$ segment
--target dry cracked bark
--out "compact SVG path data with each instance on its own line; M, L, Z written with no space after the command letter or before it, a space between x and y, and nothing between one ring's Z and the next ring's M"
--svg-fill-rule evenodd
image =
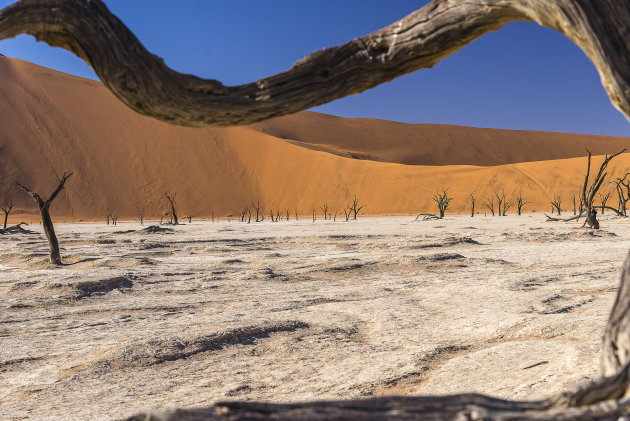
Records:
M162 59L148 52L129 29L98 0L21 0L0 11L0 40L27 33L51 45L68 49L91 65L103 82L120 100L139 113L174 124L199 127L246 124L302 110L368 89L410 72L431 66L483 35L513 21L533 21L561 32L581 48L598 69L603 85L614 105L630 119L630 17L630 3L623 0L436 0L392 25L337 47L325 49L309 55L285 72L240 86L227 87L220 82L177 73L165 65ZM215 407L151 415L151 419L303 419L480 419L503 420L528 419L616 419L627 414L630 406L629 388L630 322L630 257L624 265L619 293L605 334L602 366L605 377L580 389L537 402L514 402L477 395L460 395L440 397L388 397L354 401L320 402L292 404L219 403ZM142 415L132 419L147 419Z
M28 33L37 39L71 51L91 65L103 82L119 99L137 112L171 123L188 126L221 126L251 123L276 116L292 113L360 92L419 69L428 68L488 32L497 30L511 21L533 21L563 33L583 50L598 69L603 85L615 106L630 118L630 19L630 4L625 0L436 0L387 27L344 44L312 53L284 72L248 84L228 87L217 81L179 73L166 66L162 59L148 52L133 33L98 0L21 0L0 11L0 40Z

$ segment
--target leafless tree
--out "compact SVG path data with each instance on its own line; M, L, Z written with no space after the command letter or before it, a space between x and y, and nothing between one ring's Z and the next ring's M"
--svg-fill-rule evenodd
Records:
M3 233L7 230L7 225L8 217L14 207L14 202L12 201L6 201L4 205L0 208L4 213L5 214L3 227L2 231Z
M47 200L43 200L40 195L30 190L30 189L16 181L15 184L18 186L31 196L36 202L39 209L45 234L48 240L50 251L50 262L56 265L62 265L57 237L56 237L52 220L49 213L50 207L53 201L63 189L67 180L73 173L65 171L57 187Z
M290 219L290 211L287 207L286 212L286 221L288 222Z
M320 208L324 214L324 219L327 220L328 220L328 215L329 207L326 201L325 201L323 205Z
M587 225L592 228L599 229L599 223L596 218L596 216L592 213L593 207L593 203L595 195L601 186L607 174L605 171L610 161L615 157L627 150L625 148L617 153L610 155L611 156L606 155L604 160L601 165L597 174L589 187L589 182L591 158L591 152L587 150L588 154L587 168L584 183L582 189L582 202L583 202L586 214L586 219L583 226Z
M178 225L179 223L178 217L176 213L175 205L174 205L176 194L171 197L169 193L165 192L165 196L169 202L171 209L172 224L174 225Z
M552 207L552 215L553 213L554 208L559 216L561 216L561 199L560 195L559 195L554 192L554 196L552 201L550 201L550 203Z
M514 204L515 203L511 200L505 197L505 193L503 192L504 197L503 198L503 209L502 216L507 216L507 212Z
M497 212L499 216L503 216L502 205L505 199L505 195L504 190L502 194L501 192L500 194L498 190L494 190L494 195L497 200Z
M488 198L482 203L485 207L487 207L490 212L491 212L492 216L495 216L494 203L494 198L492 197Z
M192 221L192 216L193 215L190 214L186 215L186 220L187 218L189 225Z
M313 208L313 212L312 217L313 222L317 221L316 220L316 215L315 208Z
M468 199L471 204L471 217L474 217L475 211L475 199L474 192L471 192Z
M345 221L348 222L351 215L350 209L348 208L344 208L342 209L344 213Z
M295 213L295 218L297 222L299 219L299 213L297 208L296 206Z
M573 208L573 215L577 215L577 204L578 196L575 192L571 192L570 195L571 200Z
M530 202L525 201L521 191L521 193L518 194L516 198L517 214L520 216L522 214L522 210L524 206Z
M144 215L145 217L145 210L143 206L139 207L137 212L138 214L138 218L140 222L141 225L143 225Z
M618 212L624 216L627 216L626 205L630 197L630 182L626 181L626 179L630 174L630 173L626 173L623 177L616 179L609 183L614 186L618 196Z
M348 205L348 209L354 221L355 220L356 220L360 212L366 205L363 205L359 206L359 201L356 195L355 195L350 205Z
M436 203L438 207L439 213L439 218L442 219L451 202L454 199L448 197L448 189L443 189L443 187L441 192L436 192L432 198Z
M251 206L252 211L255 211L256 215L255 223L256 222L261 222L264 220L264 216L262 215L263 211L260 201L256 201L258 202L252 202L250 208Z
M602 212L602 216L605 212L607 200L610 198L611 192L609 191L604 194L600 193L599 194L601 205L600 207Z

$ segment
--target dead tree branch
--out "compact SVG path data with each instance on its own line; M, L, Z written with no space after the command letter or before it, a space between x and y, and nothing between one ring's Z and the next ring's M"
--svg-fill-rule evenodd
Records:
M607 174L605 171L610 161L615 157L627 150L625 148L617 153L610 155L611 156L606 155L604 160L601 165L597 174L589 187L589 181L591 158L591 152L587 150L588 153L587 168L581 194L582 202L584 206L586 214L586 219L583 226L587 225L592 228L599 229L599 224L594 213L592 212L593 208L593 203L595 195L601 186Z
M108 88L125 104L139 113L174 124L189 126L221 126L250 123L309 108L360 92L419 69L432 67L441 60L487 33L498 29L512 21L533 21L561 32L580 47L597 68L604 87L614 105L626 115L630 117L630 67L626 64L630 53L630 4L624 0L593 1L589 0L470 0L463 2L436 0L387 27L339 46L311 53L285 72L243 85L228 87L217 81L179 73L167 67L163 60L147 51L133 33L98 0L21 0L0 10L0 39L12 38L21 34L29 34L50 45L67 49L88 63Z
M176 194L171 197L167 192L164 192L165 196L169 202L171 208L172 224L174 225L178 225L179 223L174 204Z
M442 192L436 192L432 198L436 203L438 207L439 213L439 219L443 218L446 210L448 209L450 202L454 199L448 197L448 189L442 189Z

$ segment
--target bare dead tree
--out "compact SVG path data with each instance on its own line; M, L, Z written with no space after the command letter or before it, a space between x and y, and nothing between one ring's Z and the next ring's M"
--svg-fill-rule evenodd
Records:
M143 206L139 207L137 212L138 214L138 218L140 222L141 225L143 225L144 215L145 217L145 210Z
M329 207L326 201L325 201L323 205L320 208L324 214L324 219L326 220L328 219L328 215Z
M630 182L625 181L630 173L626 173L623 177L616 179L609 183L614 186L618 196L618 210L624 217L627 216L626 205L630 197Z
M9 214L10 214L14 207L14 202L12 201L6 201L4 205L0 208L4 213L5 214L3 228L1 232L3 233L6 231L7 227L7 223Z
M444 216L445 212L448 208L450 203L453 199L448 197L448 189L442 189L442 192L436 192L432 198L436 203L438 207L439 213L439 217L441 220Z
M117 220L119 219L119 215L117 214L112 214L111 217L112 223L113 225L117 225Z
M174 203L176 195L176 194L171 197L167 192L164 192L165 196L169 202L171 209L172 224L174 225L178 225L180 223L179 222Z
M348 209L354 221L355 220L356 220L360 212L366 205L363 205L359 206L359 201L356 195L355 195L350 205L348 205Z
M344 213L345 221L348 222L351 215L350 209L346 208L344 208L342 209Z
M605 208L606 210L606 204L608 200L610 197L611 192L609 190L608 192L604 194L600 193L599 194L601 204L602 216L604 213Z
M497 212L499 216L502 216L503 212L502 211L502 204L504 201L505 197L504 190L502 194L497 191L499 190L494 190L494 195L497 200ZM494 212L493 215L494 217Z
M256 203L252 202L250 207L256 213L256 217L255 222L261 222L264 220L264 216L261 214L263 213L262 206L258 200Z
M295 218L297 222L299 219L299 213L297 207L295 210Z
M270 209L269 212L271 220L271 222L277 222L274 218L274 214L272 209Z
M520 216L522 214L522 210L524 206L530 202L525 201L523 197L522 192L521 192L517 195L516 199L517 213Z
M189 225L192 221L192 216L193 215L190 214L186 215L186 220L187 218Z
M474 192L471 192L468 199L471 204L471 217L474 217L475 211L475 199Z
M491 212L492 216L495 216L494 203L494 198L492 197L488 198L482 203L485 207L487 207L490 212Z
M31 196L36 201L42 220L42 225L50 247L50 262L58 266L62 264L59 249L58 241L54 229L53 223L49 213L51 205L53 201L63 189L67 180L73 173L65 171L57 187L47 200L43 200L40 195L30 190L30 189L16 181L15 184Z
M561 199L560 195L559 195L554 192L554 195L553 200L549 201L552 207L552 215L554 210L555 209L559 217L560 215L561 217Z
M316 220L316 215L315 208L313 208L312 221L315 222Z
M290 212L288 208L286 210L286 221L288 222L290 219Z
M503 211L502 216L507 216L507 212L514 204L514 202L512 200L508 199L505 197L505 193L503 193L504 197L503 198Z
M586 214L586 219L583 226L587 225L592 228L599 229L599 224L594 213L592 212L593 208L593 203L595 195L601 186L607 174L605 171L610 161L615 157L627 150L625 148L617 153L610 155L611 156L606 155L604 160L601 165L597 174L589 187L589 182L591 158L591 152L587 150L588 154L587 167L584 183L582 189L582 202L583 202Z
M577 199L578 195L574 192L571 192L570 194L570 198L572 203L573 209L573 214L574 216L577 215Z

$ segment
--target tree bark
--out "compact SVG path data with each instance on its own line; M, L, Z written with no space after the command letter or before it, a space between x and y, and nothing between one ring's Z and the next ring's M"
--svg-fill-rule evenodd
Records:
M58 242L54 229L53 223L49 212L50 206L52 202L62 190L67 180L73 173L64 172L58 186L48 199L44 201L39 195L23 185L16 182L14 183L21 188L31 196L36 201L42 220L42 225L49 244L50 252L50 262L58 266L62 264Z
M630 31L630 4L625 0L470 0L466 1L436 0L387 27L344 44L312 53L284 72L244 85L228 87L217 81L179 73L166 66L163 60L147 51L133 33L98 0L21 0L4 8L0 13L0 39L11 38L21 34L30 34L50 45L65 48L89 63L105 85L124 103L139 113L174 124L189 126L221 126L251 123L309 108L360 92L419 69L430 67L488 32L497 30L511 21L532 21L561 32L581 48L597 68L603 85L614 105L628 117L630 113Z

